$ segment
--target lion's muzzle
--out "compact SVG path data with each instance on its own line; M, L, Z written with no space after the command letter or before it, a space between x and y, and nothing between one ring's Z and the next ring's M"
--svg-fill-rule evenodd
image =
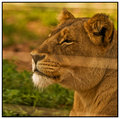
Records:
M53 78L57 78L59 76L59 72L60 66L58 63L54 62L50 61L52 62L43 61L45 62L38 61L40 62L37 62L36 66L39 72L40 72L44 74L49 77Z
M37 56L32 56L32 71L35 72L40 75L43 75L50 78L58 78L59 76L59 71L60 67L59 63L52 61L45 61L44 58L46 56L42 56L36 55Z

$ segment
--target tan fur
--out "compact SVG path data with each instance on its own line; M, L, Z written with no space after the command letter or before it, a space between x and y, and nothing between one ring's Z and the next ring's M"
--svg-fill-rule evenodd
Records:
M39 47L32 51L31 53L33 60L33 80L34 84L40 88L46 87L48 81L48 85L55 83L57 83L67 88L69 88L75 91L73 108L70 113L70 116L117 116L117 58L117 33L114 28L113 24L110 20L109 17L104 14L97 14L90 18L75 18L72 14L65 10L62 15L62 21L57 27L51 34L49 38ZM70 16L67 19L66 16Z
M103 28L106 29L107 29L105 34L105 38L104 45L108 45L106 44L109 43L110 37L112 33L113 28L113 24L110 20L109 17L103 14L96 14L95 16L88 20L89 21L84 23L86 31L90 34L88 34L91 40L94 44L99 45L103 44L101 40L100 40L102 36L97 36L99 35L95 36L93 33L93 32L98 34Z
M65 9L64 9L58 17L58 19L60 22L60 24L64 22L69 19L74 19L74 16L69 12Z

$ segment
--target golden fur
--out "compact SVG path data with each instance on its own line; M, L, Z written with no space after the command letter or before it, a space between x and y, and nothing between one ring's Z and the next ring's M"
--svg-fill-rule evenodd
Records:
M117 33L115 29L113 24L107 15L103 14L97 14L90 18L75 18L71 13L66 10L64 10L60 18L61 22L54 31L50 34L48 39L44 41L42 45L31 52L33 60L33 81L36 86L40 88L43 88L50 84L57 83L67 88L69 88L75 91L73 108L70 113L70 116L117 116L117 65L116 61L117 57Z

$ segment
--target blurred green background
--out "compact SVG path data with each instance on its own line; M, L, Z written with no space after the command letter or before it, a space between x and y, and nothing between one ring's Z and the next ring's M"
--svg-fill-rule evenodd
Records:
M47 38L49 33L55 28L58 23L57 18L59 14L63 8L67 8L75 17L91 17L97 13L105 13L110 16L111 19L114 23L116 30L117 28L117 3L3 3L3 116L68 116L70 110L71 110L73 102L73 91L65 89L58 85L53 85L42 91L37 89L33 86L31 76L32 76L31 69L31 59L29 55L30 51L39 45Z

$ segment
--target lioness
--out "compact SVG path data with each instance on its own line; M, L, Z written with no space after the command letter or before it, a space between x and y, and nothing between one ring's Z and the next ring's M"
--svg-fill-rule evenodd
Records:
M48 39L44 41L42 45L36 49L31 52L32 58L33 81L35 85L40 88L44 88L53 83L57 83L63 86L75 90L74 98L74 102L72 111L70 112L70 116L117 116L117 61L116 63L117 55L117 33L115 29L113 24L107 15L101 13L95 15L91 18L75 18L71 13L66 10L64 10L61 15L60 19L60 23L54 31L50 34Z

